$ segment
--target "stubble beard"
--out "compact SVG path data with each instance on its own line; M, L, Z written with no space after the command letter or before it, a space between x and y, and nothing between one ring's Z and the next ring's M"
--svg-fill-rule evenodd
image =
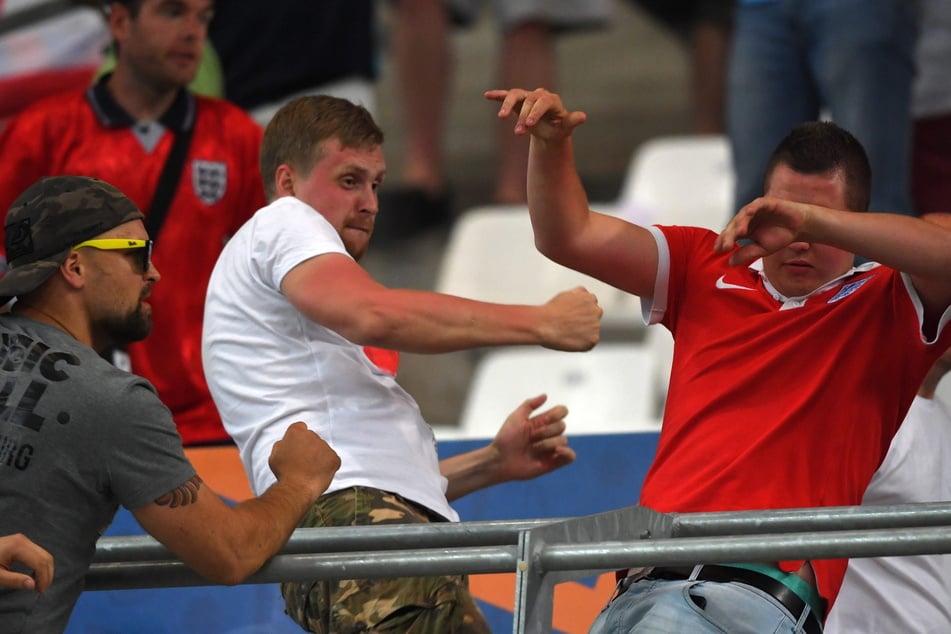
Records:
M99 324L100 331L105 332L114 343L121 346L126 344L143 340L150 334L152 327L152 317L143 304L141 297L134 310L124 315L103 317Z

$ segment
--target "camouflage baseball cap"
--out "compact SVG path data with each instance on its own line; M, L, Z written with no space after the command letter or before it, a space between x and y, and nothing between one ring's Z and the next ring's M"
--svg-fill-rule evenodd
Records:
M65 260L74 246L126 222L145 218L134 203L115 187L101 180L79 176L57 176L43 178L24 191L12 204L6 216L5 229L5 249L8 266L7 271L0 281L0 303L5 303L13 297L29 293L42 285Z

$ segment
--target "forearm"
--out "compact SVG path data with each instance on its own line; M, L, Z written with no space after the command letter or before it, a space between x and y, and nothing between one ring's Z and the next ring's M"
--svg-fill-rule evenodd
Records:
M299 524L301 519L318 496L303 493L301 488L285 482L276 482L263 495L245 501L233 507L234 515L231 521L233 529L227 542L238 566L234 573L237 583L254 573L269 559L279 551Z
M354 343L417 353L440 353L485 346L508 345L534 345L547 343L545 308L540 306L490 304L452 296L412 290L388 289L368 299L367 304L357 311L359 318L342 320L338 332Z
M549 142L533 136L531 140L527 183L529 208L537 248L544 255L567 266L571 266L570 245L582 235L589 215L588 199L574 163L573 145L571 137Z
M951 277L951 229L913 217L887 213L860 213L844 211L815 210L808 217L802 229L802 239L837 247L917 277L929 279L946 279Z
M500 470L500 454L491 444L479 449L445 459L440 462L440 470L443 476L447 478L448 484L446 494L447 500L451 502L472 492L506 481Z
M239 583L256 571L283 546L316 496L303 492L310 489L279 482L261 496L230 507L207 487L201 487L196 501L183 503L174 508L164 504L151 504L135 512L135 517L145 529L176 554L183 562L202 576L216 583L231 585Z

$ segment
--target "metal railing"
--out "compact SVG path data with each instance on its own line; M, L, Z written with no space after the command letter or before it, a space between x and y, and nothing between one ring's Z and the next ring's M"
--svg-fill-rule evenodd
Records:
M514 628L516 634L542 633L551 630L553 587L558 583L620 568L653 565L671 565L951 553L951 502L872 507L847 507L680 514L661 514L639 506L578 518L421 525L402 525L298 529L279 553L243 583L270 583L316 579L369 578L447 574L517 573ZM97 546L96 557L86 579L86 590L212 585L178 561L164 546L147 536L101 538Z

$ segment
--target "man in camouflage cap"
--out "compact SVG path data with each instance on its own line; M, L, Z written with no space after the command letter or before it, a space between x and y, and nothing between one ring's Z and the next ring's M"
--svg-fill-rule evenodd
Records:
M40 179L17 198L7 214L5 244L11 268L0 282L0 297L15 298L10 313L0 317L0 535L21 533L54 556L56 579L39 595L28 589L0 589L0 629L4 632L63 632L101 534L120 504L129 509L141 525L195 571L217 583L239 583L281 548L307 509L327 487L340 464L337 455L301 422L290 427L269 458L278 482L257 498L230 508L202 482L184 454L173 419L149 382L114 367L97 354L107 347L144 338L151 328L151 308L145 300L160 276L150 260L151 245L138 208L115 187L90 177L64 176ZM38 589L44 587L42 570L34 572Z
M8 272L0 281L0 297L5 304L14 297L34 291L56 271L76 245L123 223L143 219L143 215L130 200L117 189L107 183L89 178L73 176L43 179L22 193L13 203L7 215L5 225L5 248L8 260ZM128 247L132 249L145 249L138 261L147 268L152 243L146 240L144 246L135 241Z

